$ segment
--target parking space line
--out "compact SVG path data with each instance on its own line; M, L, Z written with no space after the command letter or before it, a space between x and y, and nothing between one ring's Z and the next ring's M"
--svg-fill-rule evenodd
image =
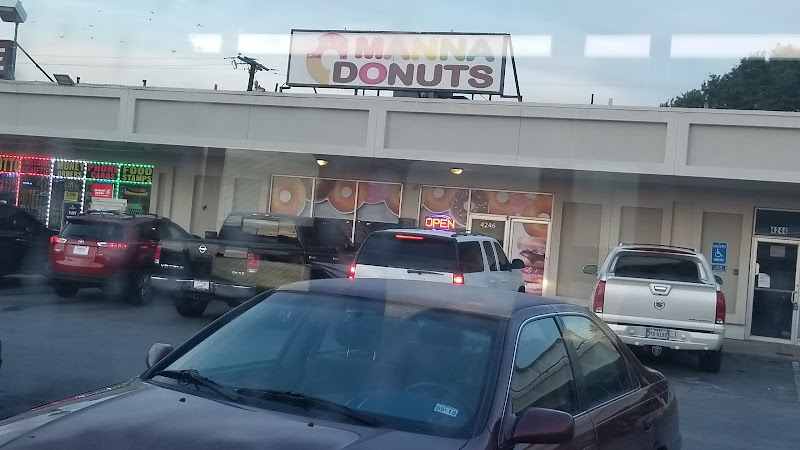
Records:
M794 374L794 379L798 397L798 401L800 402L800 362L796 361L792 362Z

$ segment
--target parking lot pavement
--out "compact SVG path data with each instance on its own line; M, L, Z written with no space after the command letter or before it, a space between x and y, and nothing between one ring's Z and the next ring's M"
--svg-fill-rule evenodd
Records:
M179 316L168 299L158 297L152 304L139 307L108 299L98 290L84 290L73 299L58 299L39 279L0 282L0 337L3 341L4 365L0 372L0 417L16 413L37 405L124 380L144 371L146 352L155 341L178 345L229 309L225 304L214 302L202 318L190 319ZM796 449L800 440L800 406L791 358L777 359L730 353L724 354L722 371L717 375L698 371L696 356L665 353L658 358L643 357L644 363L659 370L668 377L678 396L684 449Z
M724 355L722 368L719 374L704 373L697 369L697 358L690 355L664 353L661 357L643 356L642 361L647 365L664 373L675 390L678 398L684 449L797 449L800 439L800 404L793 365L791 360L730 353Z

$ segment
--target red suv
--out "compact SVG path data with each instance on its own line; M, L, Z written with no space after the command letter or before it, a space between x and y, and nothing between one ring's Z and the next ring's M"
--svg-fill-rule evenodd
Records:
M69 218L59 234L51 238L49 257L50 267L50 277L55 293L61 297L73 297L81 287L100 287L116 297L121 297L134 304L142 304L151 300L152 290L150 277L155 261L159 258L160 244L163 237L190 237L188 233L168 219L154 215L133 215L117 212L93 211Z

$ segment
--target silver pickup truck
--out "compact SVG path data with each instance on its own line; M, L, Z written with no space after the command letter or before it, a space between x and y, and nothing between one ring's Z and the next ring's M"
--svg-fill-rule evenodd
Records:
M599 275L591 298L593 310L628 346L648 349L657 356L664 348L698 353L701 371L716 372L720 370L726 310L725 298L721 290L721 279L713 275L710 265L704 255L693 249L659 245L621 244L611 251L602 266L586 265L583 273Z

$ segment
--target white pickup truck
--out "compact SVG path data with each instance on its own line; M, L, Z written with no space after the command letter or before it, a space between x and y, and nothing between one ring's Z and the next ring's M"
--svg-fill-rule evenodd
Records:
M710 265L704 255L693 249L659 245L621 244L611 251L602 266L588 265L584 267L584 273L599 275L592 296L592 309L627 345L650 350L657 356L664 348L698 353L701 371L716 372L720 371L726 309L725 298L721 290L721 279L713 275Z

